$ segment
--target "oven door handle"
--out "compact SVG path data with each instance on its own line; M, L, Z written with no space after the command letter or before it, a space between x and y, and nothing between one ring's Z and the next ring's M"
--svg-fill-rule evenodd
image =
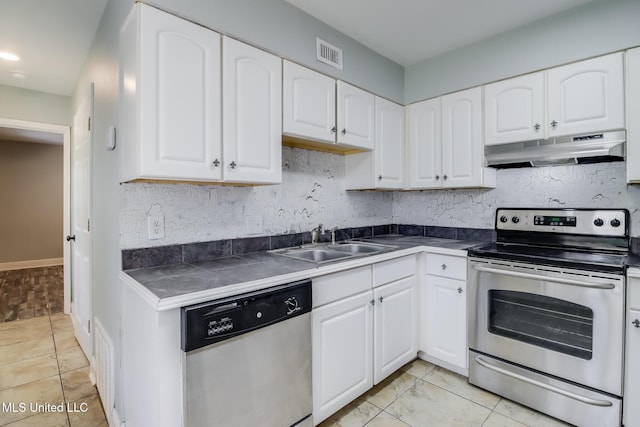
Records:
M527 383L564 396L589 405L603 407L609 407L614 404L610 401L593 399L579 395L575 393L552 386L510 371L492 364L483 359L479 356L474 356L475 362L487 369L488 369L501 374Z
M515 277L540 280L575 286L598 289L614 289L616 284L610 283L605 283L599 284L576 280L553 277L505 270L481 266L477 265L473 265L473 269L484 272L499 274Z

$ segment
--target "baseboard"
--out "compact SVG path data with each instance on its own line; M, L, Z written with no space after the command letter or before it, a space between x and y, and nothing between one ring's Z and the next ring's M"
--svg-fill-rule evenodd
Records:
M119 415L115 407L113 407L111 412L111 416L108 421L109 421L109 426L112 427L125 427L125 423L121 420Z
M18 261L12 262L0 263L0 271L15 270L33 268L53 266L59 265L63 265L64 258L52 258L50 259L46 259L23 261Z

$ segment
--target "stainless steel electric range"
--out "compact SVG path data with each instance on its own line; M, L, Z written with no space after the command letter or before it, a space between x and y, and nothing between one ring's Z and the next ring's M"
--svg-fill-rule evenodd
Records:
M625 268L629 245L629 212L623 209L545 209L499 208L496 212L496 243L469 250L469 382L520 403L580 427L621 426L622 413L625 293Z

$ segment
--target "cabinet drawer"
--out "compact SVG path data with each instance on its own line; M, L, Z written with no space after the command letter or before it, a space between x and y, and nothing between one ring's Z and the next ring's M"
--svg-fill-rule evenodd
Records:
M467 270L467 262L466 257L461 257L437 254L429 254L427 256L427 274L450 278L460 280L466 280Z
M371 290L372 276L371 265L349 270L342 272L334 273L312 279L312 303L314 308L353 295L366 291Z
M377 287L389 283L411 276L416 274L416 256L414 255L404 257L378 263L373 265L373 287Z
M640 277L633 277L630 275L628 275L627 291L628 299L628 308L635 310L640 310Z

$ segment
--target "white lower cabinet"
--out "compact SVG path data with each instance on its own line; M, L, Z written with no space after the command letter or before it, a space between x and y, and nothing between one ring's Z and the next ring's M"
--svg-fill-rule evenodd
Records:
M312 346L313 397L313 423L318 424L365 392L399 368L416 357L417 351L416 258L412 255L313 279Z
M466 292L466 257L435 254L427 254L427 273L424 285L424 302L423 306L425 326L422 349L426 355L426 359L463 375L467 375L467 315Z
M625 426L640 426L640 406L636 403L640 401L640 365L637 361L640 361L640 268L629 268L627 272L628 281L627 284L627 304L625 356L624 383L623 416L623 421Z

